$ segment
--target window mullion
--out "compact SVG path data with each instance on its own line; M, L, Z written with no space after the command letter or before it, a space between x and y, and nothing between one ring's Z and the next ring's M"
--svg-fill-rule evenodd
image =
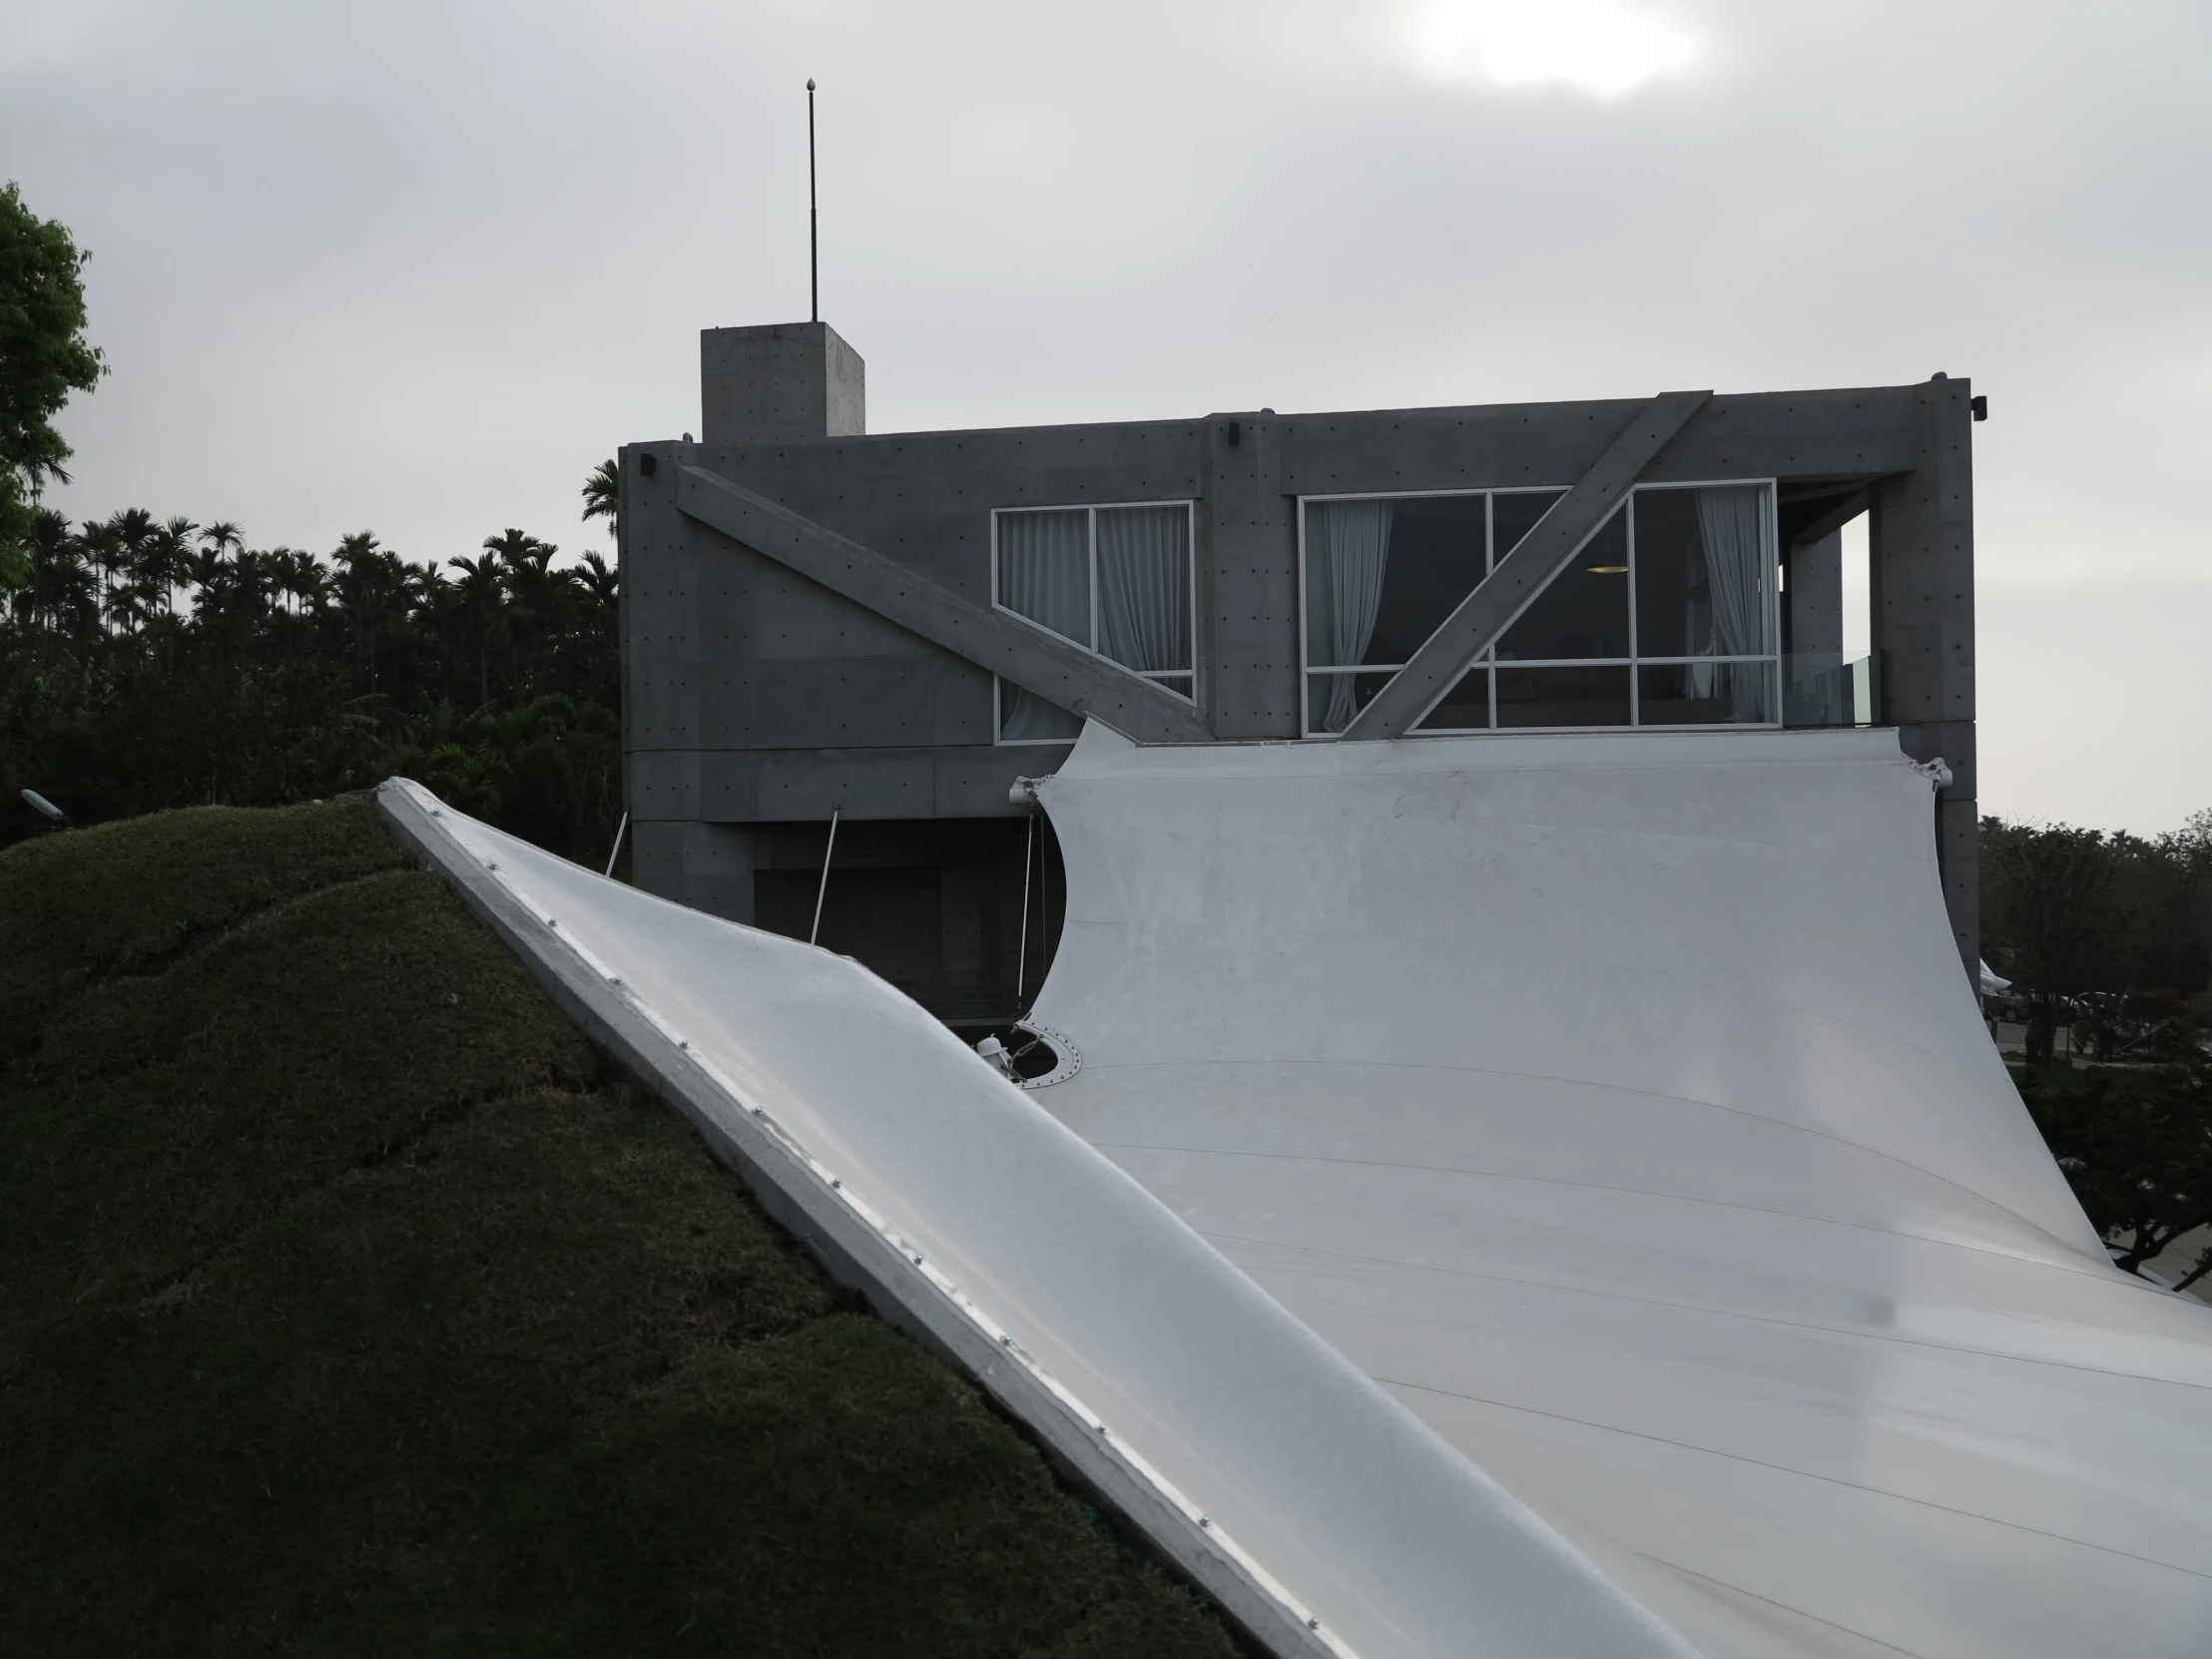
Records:
M1087 510L1088 549L1089 611L1090 631L1089 648L1094 655L1099 654L1099 589L1097 551L1097 507L1091 507Z
M1627 605L1627 633L1629 652L1630 726L1640 726L1640 688L1639 641L1637 627L1637 585L1636 491L1632 489L1622 509L1626 515Z

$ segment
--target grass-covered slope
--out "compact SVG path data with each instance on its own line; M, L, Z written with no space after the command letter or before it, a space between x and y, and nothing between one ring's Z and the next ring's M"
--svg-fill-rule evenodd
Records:
M1059 1659L1230 1654L1230 1639L1185 1593L1119 1548L970 1386L817 1277L675 1114L612 1074L503 948L355 800L279 811L175 813L23 842L0 856L0 1651L46 1656L160 1654L1009 1655Z

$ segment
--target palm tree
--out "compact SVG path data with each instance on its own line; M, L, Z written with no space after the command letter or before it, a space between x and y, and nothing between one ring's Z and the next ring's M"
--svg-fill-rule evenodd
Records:
M80 640L88 636L99 606L96 581L81 540L72 533L68 519L48 508L36 509L29 546L31 558L31 584L26 591L31 619L57 631L73 618Z
M343 536L332 556L341 573L336 586L361 642L368 689L373 694L376 684L375 619L393 584L388 566L397 562L379 544L373 533L365 531Z
M124 556L121 532L114 518L96 523L88 521L80 530L78 540L87 561L94 573L95 583L92 596L91 619L97 628L108 615L110 586Z
M619 537L620 482L621 476L617 461L611 458L602 462L588 474L581 492L585 503L581 515L585 522L604 517L609 535Z
M528 694L531 676L525 671L525 657L535 659L543 653L523 650L525 639L533 645L559 634L564 597L576 590L567 572L550 568L559 548L512 527L482 543L485 554L498 560L505 568L506 587L519 627L509 628L509 639L514 648L514 674L510 692L518 701Z
M506 586L504 573L497 557L488 552L474 561L461 556L448 559L448 565L463 572L456 587L477 639L479 658L479 705L489 704L488 677L489 646Z
M152 541L145 562L145 578L161 587L164 615L174 615L174 597L177 586L186 579L190 570L193 538L200 533L200 527L180 515L166 520Z
M611 567L596 553L588 552L581 556L583 568L573 573L575 579L596 610L610 608L617 602L620 582L619 569Z

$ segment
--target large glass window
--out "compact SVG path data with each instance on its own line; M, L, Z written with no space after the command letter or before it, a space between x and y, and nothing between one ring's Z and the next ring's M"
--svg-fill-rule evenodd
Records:
M1509 550L1561 492L1542 491L1510 494L1461 494L1310 501L1305 505L1303 573L1309 733L1340 732L1485 577L1495 556Z
M1639 488L1418 724L1420 732L1768 724L1777 720L1777 578L1772 489L1764 483ZM1339 733L1565 492L1545 491L1307 501L1303 520L1308 735Z
M995 598L997 605L1188 698L1193 692L1194 641L1190 503L1062 509L1012 509L995 512Z
M994 512L994 602L1005 609L1184 697L1194 700L1195 660L1191 503L1180 502L1068 508L1002 509ZM1002 681L997 688L999 742L1068 742L1081 730L1079 719L1032 694Z

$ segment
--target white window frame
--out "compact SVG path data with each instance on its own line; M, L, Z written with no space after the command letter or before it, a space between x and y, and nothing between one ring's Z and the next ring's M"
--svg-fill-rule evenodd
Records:
M1637 654L1635 514L1632 500L1618 509L1626 514L1629 653L1627 657L1498 661L1491 647L1467 671L1487 670L1490 725L1476 728L1421 728L1421 724L1456 688L1463 675L1438 691L1408 726L1407 736L1425 737L1660 731L1765 731L1781 727L1781 591L1778 511L1779 481L1774 476L1671 481L1635 485L1629 494L1710 487L1763 487L1767 494L1769 547L1775 558L1776 577L1769 585L1769 637L1775 649L1765 655L1644 658ZM1502 728L1497 725L1496 671L1500 668L1625 668L1629 671L1629 725ZM1642 724L1640 702L1640 669L1652 666L1771 664L1770 691L1775 718L1766 722L1717 725ZM1297 497L1301 734L1308 740L1336 741L1343 735L1310 730L1310 679L1342 674L1402 672L1403 664L1347 668L1310 665L1307 607L1306 506L1308 502L1484 496L1485 578L1496 566L1493 498L1500 495L1546 493L1565 488L1557 485L1474 490L1386 491Z
M1571 485L1536 485L1478 489L1403 490L1303 495L1296 497L1300 683L1300 730L1303 738L1335 741L1342 734L1314 732L1309 727L1311 704L1309 680L1340 675L1376 674L1394 675L1407 665L1310 665L1310 632L1308 614L1306 511L1307 504L1370 500L1466 499L1479 497L1483 500L1484 580L1495 567L1494 497L1506 495L1563 495ZM1494 679L1491 698L1491 719L1495 720Z
M1160 684L1164 690L1196 707L1199 670L1195 498L1027 505L991 508L989 592L992 609L1077 648L1118 672ZM1183 508L1186 528L1190 670L1138 671L1105 656L1097 648L1099 622L1097 544L1097 515L1102 511L1132 508ZM1009 515L1076 511L1085 512L1089 593L1090 640L1073 640L1000 603L998 596L1001 518ZM1002 746L1064 745L1072 739L1004 739L998 735L1002 729L1002 680L993 675L993 743Z
M1076 741L1075 737L1010 739L1002 736L1004 715L1003 710L1005 681L995 673L992 677L993 690L992 711L993 742L996 747L1067 747Z

